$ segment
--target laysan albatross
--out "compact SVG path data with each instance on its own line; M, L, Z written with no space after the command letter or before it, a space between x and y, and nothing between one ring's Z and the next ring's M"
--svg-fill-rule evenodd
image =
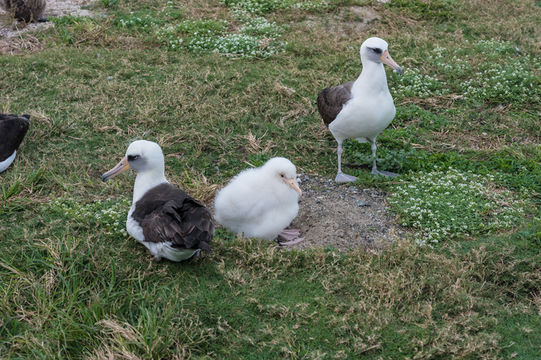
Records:
M268 160L262 167L244 170L231 180L228 185L218 192L215 199L215 220L231 231L250 237L257 237L272 240L276 238L287 241L278 243L286 246L303 240L299 237L299 231L295 229L285 229L297 215L299 209L298 200L302 192L297 183L296 166L286 158L276 157Z
M373 37L364 41L360 49L360 54L363 68L360 76L354 81L347 82L340 85L323 89L318 95L317 102L318 110L324 122L335 138L338 144L337 154L338 158L338 170L335 181L340 183L356 181L356 177L342 173L341 165L342 145L344 140L354 138L360 142L370 142L372 151L372 173L387 176L397 176L393 173L378 170L376 164L376 136L384 130L394 118L396 112L393 100L389 90L383 64L387 64L400 74L402 70L390 56L387 42L377 37Z
M160 146L156 143L144 140L139 140L131 143L126 152L126 156L112 169L102 175L102 180L105 181L129 169L134 169L137 173L134 186L132 206L129 211L126 226L128 233L147 248L157 260L164 258L174 261L183 261L199 254L201 250L210 251L210 245L214 232L214 226L211 215L207 208L199 202L188 195L184 191L169 183L164 174L164 157Z
M15 158L18 149L28 130L30 122L30 115L24 115L20 116L11 114L0 114L0 173L7 169L11 165Z

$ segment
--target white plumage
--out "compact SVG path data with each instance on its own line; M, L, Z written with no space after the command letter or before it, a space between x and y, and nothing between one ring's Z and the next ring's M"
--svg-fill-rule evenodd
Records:
M337 86L326 88L319 93L317 101L319 113L338 143L338 170L336 178L336 182L345 182L356 181L355 177L343 173L341 167L342 144L344 140L354 138L361 142L370 142L372 150L372 173L388 176L395 176L396 174L378 170L376 164L376 138L392 121L396 112L393 100L388 88L386 76L383 64L387 64L401 74L401 69L389 55L387 42L377 37L373 37L366 40L361 46L360 53L363 66L360 76L353 82L348 82Z
M230 181L226 187L219 191L215 199L215 219L229 230L250 237L258 237L270 240L275 239L292 221L298 214L299 207L298 202L301 191L296 181L296 166L287 159L280 157L269 159L262 167L244 170Z

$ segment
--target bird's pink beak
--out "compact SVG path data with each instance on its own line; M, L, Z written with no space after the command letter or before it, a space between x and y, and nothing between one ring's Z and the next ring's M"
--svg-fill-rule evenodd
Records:
M102 175L102 181L106 182L107 180L130 169L128 161L126 157L124 157L116 166L107 172Z
M389 66L394 69L397 73L401 75L402 74L402 70L400 66L393 60L388 51L389 50L385 50L380 57L381 61L385 64Z
M298 185L295 179L285 179L284 181L294 190L301 196L302 195L302 191Z

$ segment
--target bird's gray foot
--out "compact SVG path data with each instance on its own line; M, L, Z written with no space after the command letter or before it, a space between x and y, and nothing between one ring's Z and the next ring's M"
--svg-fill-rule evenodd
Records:
M354 176L348 175L342 172L337 173L337 174L335 178L335 182L339 183L343 183L352 182L356 181L358 179Z
M155 255L154 254L153 261L156 262L161 262L162 258L161 256Z
M400 174L393 173L393 172L377 170L376 168L376 170L372 170L372 174L377 175L379 175L387 177L396 177Z

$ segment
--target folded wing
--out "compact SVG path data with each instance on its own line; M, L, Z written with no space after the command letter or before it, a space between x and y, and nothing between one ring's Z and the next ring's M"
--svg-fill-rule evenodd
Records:
M199 249L211 251L210 245L214 232L214 226L211 214L205 206L189 196L183 191L170 184L161 184L147 192L137 203L133 216L141 225L146 242L170 242L174 248Z
M352 81L334 87L324 88L318 95L317 102L318 110L327 128L331 122L334 121L337 116L342 109L344 104L352 98L351 89L354 82Z

